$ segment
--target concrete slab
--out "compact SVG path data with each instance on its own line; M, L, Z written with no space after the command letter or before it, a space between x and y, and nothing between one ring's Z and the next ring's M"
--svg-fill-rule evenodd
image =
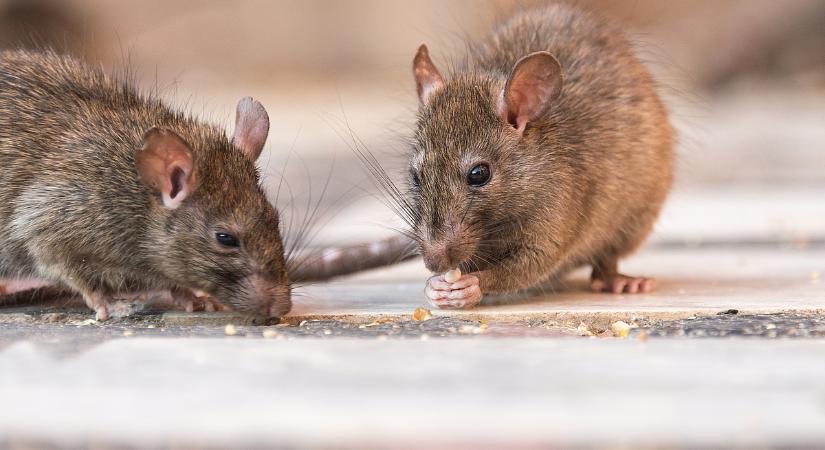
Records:
M19 343L0 352L0 444L82 446L265 447L349 447L516 446L682 447L817 447L825 445L825 341L680 340L483 339L463 340L344 340L156 339L114 339L71 357L55 358L31 343Z
M486 299L484 306L468 311L433 311L438 316L505 319L509 317L572 318L603 315L619 318L631 315L664 318L681 317L737 309L744 313L825 310L825 248L794 249L775 245L765 248L754 247L706 248L664 248L648 247L622 264L621 269L626 273L654 276L658 281L657 291L651 294L639 295L594 294L587 290L587 269L573 273L570 279L519 295ZM299 292L291 315L300 318L334 318L383 315L410 315L416 307L426 306L423 294L424 283L428 275L420 261L411 261L393 268L366 273L344 280L304 287Z

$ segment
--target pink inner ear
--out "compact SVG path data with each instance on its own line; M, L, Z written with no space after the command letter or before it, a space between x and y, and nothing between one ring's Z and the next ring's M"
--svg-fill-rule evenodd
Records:
M503 94L503 101L500 107L499 113L504 120L517 129L520 133L524 131L528 122L537 119L549 109L553 101L560 95L562 80L561 68L557 60L547 52L537 52L521 59L515 66L507 82Z
M185 179L186 175L183 169L175 165L170 176L171 187L169 195L173 200L184 188Z
M194 189L195 179L193 156L188 144L174 132L157 128L153 128L144 135L144 144L135 157L135 161L141 180L151 189L161 194L164 204L168 208L177 208Z

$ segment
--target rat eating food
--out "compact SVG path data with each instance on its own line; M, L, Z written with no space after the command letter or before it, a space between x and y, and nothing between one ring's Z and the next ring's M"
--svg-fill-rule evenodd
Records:
M560 4L521 12L500 24L485 40L469 43L466 57L446 76L440 73L423 44L412 62L420 102L409 165L409 194L405 200L411 212L411 224L427 269L439 274L427 280L426 297L439 308L474 307L484 294L523 290L583 265L592 265L592 290L616 293L650 292L655 282L647 277L622 275L618 270L618 260L634 251L649 234L672 183L673 131L653 80L617 27L572 6ZM456 281L442 273L457 267L463 274Z
M49 52L8 51L0 53L0 267L0 287L35 280L64 287L80 294L101 321L109 317L108 304L114 295L165 290L183 301L203 292L238 311L281 317L291 309L290 282L287 274L277 212L267 200L254 163L262 150L270 127L268 115L261 103L245 97L238 103L233 137L227 137L222 129L197 120L73 58Z

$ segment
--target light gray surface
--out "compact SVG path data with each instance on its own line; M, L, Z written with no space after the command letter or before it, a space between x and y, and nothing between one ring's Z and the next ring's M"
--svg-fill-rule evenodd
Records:
M628 446L653 445L825 445L825 341L697 340L665 340L499 339L404 341L188 339L116 339L69 358L56 359L29 343L21 342L0 352L0 436L54 440L62 444L98 442L144 444L227 445L284 444L357 446L367 444L400 446L460 443L486 445L497 443Z
M649 247L619 265L624 274L657 277L658 287L653 294L619 295L590 292L587 286L588 269L580 270L563 283L557 283L531 293L506 299L485 298L487 305L468 311L435 311L437 315L468 316L498 318L509 316L612 313L616 314L637 313L653 317L674 314L688 315L734 308L744 312L772 312L788 310L825 311L825 247L787 248L776 244L762 247L661 248ZM363 274L352 278L306 287L295 300L292 316L327 317L380 314L411 314L416 307L426 306L423 290L428 273L420 261L411 261L395 268Z

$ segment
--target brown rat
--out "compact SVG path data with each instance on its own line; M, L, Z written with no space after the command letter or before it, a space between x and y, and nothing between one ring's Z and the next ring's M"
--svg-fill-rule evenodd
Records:
M74 59L48 52L0 52L0 279L42 279L79 292L101 320L108 318L108 302L115 294L167 290L177 297L189 298L201 290L234 309L278 317L290 311L290 282L286 271L277 210L270 205L261 187L255 162L264 145L269 127L268 115L261 104L247 97L238 104L234 134L230 140L220 128L202 123Z
M515 291L527 288L578 266L592 265L592 290L619 293L649 292L654 286L653 279L620 275L617 260L635 250L649 233L672 183L673 131L650 74L635 56L629 43L617 28L569 5L560 4L519 13L500 25L486 40L470 44L465 62L446 77L441 75L422 44L413 62L420 103L410 166L410 191L406 206L427 268L438 274L458 266L466 275L451 284L440 274L429 279L426 292L431 302L440 307L471 307L480 301L482 293Z
M216 307L204 294L209 294L233 309L279 316L290 310L290 281L312 282L390 264L413 256L411 239L397 236L369 244L336 247L300 252L285 263L277 212L265 199L254 164L264 145L269 126L268 114L260 103L247 97L238 103L234 136L228 140L220 129L196 121L71 58L50 53L0 52L0 165L5 168L0 174L0 306L41 301L78 292L102 319L108 315L106 304L111 296L130 297L144 293L159 294L191 310L195 304Z

